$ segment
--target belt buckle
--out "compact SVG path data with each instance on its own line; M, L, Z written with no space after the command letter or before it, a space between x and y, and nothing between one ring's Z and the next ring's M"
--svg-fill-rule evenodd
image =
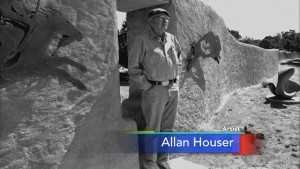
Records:
M163 81L162 84L162 86L166 86L169 85L169 81Z

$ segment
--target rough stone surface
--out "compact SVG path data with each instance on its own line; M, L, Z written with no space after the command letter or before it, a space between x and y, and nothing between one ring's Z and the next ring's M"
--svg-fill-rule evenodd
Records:
M198 0L185 1L177 0L172 0L170 4L166 5L157 6L165 9L169 11L171 16L169 27L167 31L173 34L177 37L185 55L189 54L191 42L197 42L202 36L211 31L220 38L221 43L220 64L210 58L203 59L201 56L190 72L186 72L181 75L180 84L180 94L179 109L176 124L176 129L180 131L205 130L197 127L197 126L208 121L220 104L222 97L226 94L236 89L245 87L259 83L264 77L269 78L276 74L278 70L277 66L278 60L278 50L267 50L254 46L245 44L238 42L230 35L222 18L210 7ZM148 29L147 12L153 8L149 8L127 13L128 39L129 50L134 38L138 34L142 31ZM139 90L131 80L130 85L130 97L141 94Z
M54 78L50 76L28 76L22 81L9 85L1 86L0 93L0 169L52 169L61 168L65 169L114 168L138 168L138 156L134 154L123 153L123 144L111 132L123 130L135 130L137 125L131 120L122 119L119 87L118 54L116 20L116 1L106 0L99 1L95 0L88 1L74 0L50 0L41 2L42 6L50 2L66 14L70 21L82 31L85 37L82 41L73 43L67 47L60 48L59 55L68 57L85 65L88 69L88 73L82 73L73 67L63 66L63 68L85 83L88 89L87 91L81 91L65 80ZM26 1L29 8L34 8L36 1ZM53 50L53 45L49 50Z
M144 8L160 4L169 3L170 0L138 0L117 0L117 7L118 11L125 12L133 11L135 10Z
M138 95L131 97L124 100L123 99L122 106L122 114L124 118L130 118L134 119L137 125L137 129L139 130L143 130L145 128L146 124L146 123L145 119L142 113L141 105L140 107L142 98L140 96L142 95Z

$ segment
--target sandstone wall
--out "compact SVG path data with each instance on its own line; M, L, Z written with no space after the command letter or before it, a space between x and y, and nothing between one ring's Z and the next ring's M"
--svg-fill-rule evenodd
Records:
M81 91L64 79L59 79L48 76L29 76L18 82L7 85L0 85L0 169L53 169L57 168L68 169L84 169L95 168L99 169L116 168L138 168L138 156L134 154L122 154L123 144L111 133L122 130L135 130L137 125L131 120L125 120L121 117L120 108L119 76L118 67L118 55L116 19L116 1L106 0L99 1L95 0L88 1L74 0L50 0L54 5L66 14L69 19L82 31L85 37L82 41L73 43L67 47L61 48L58 54L68 57L85 65L88 69L88 73L83 73L70 66L61 66L73 76L81 80L87 87L88 91ZM34 9L36 1L26 1L28 7ZM49 1L42 1L41 5L44 6Z
M211 31L220 38L221 43L220 64L210 58L203 59L201 56L191 71L183 73L180 80L180 97L179 108L176 126L177 130L183 131L196 130L204 130L202 129L197 129L197 126L208 121L218 107L223 96L228 93L236 89L241 88L259 83L263 77L271 77L277 73L278 54L278 50L265 50L258 47L237 42L229 33L223 20L212 8L206 5L199 0L182 1L180 0L172 0L170 4L158 6L169 11L171 16L170 24L167 31L176 35L181 45L185 55L187 55L190 49L190 44L199 40L202 36ZM135 35L148 28L147 17L147 12L153 8L149 8L132 12L127 14L128 24L128 40L129 50ZM130 94L138 95L139 91L132 81L130 87Z

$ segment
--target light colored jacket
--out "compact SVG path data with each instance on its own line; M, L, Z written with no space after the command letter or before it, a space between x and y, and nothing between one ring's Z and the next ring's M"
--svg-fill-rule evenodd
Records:
M148 90L152 85L146 80L158 81L162 81L171 80L177 78L178 80L180 62L181 48L176 38L172 34L165 32L162 40L156 36L152 30L149 30L137 36L130 50L129 54L129 58L128 71L130 78L138 84L142 90Z

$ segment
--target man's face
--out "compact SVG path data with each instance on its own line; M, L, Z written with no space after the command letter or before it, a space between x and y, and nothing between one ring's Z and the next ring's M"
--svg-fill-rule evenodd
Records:
M163 14L158 14L160 15L156 15L151 18L151 22L150 22L152 27L155 29L165 32L168 27L169 21L170 18L167 16Z

